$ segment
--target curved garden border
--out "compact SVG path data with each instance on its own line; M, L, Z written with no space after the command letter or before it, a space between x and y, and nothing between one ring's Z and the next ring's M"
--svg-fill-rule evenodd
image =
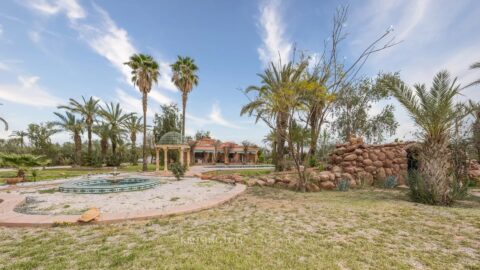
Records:
M205 201L197 203L193 203L161 210L152 210L140 213L109 213L101 214L98 220L88 224L105 224L133 220L141 220L155 218L165 217L196 212L214 207L230 201L241 194L246 190L246 186L238 183L233 189L221 195ZM28 227L51 226L57 224L81 224L77 222L79 215L30 215L18 213L14 211L15 207L24 202L27 196L12 194L0 194L0 226L15 227Z

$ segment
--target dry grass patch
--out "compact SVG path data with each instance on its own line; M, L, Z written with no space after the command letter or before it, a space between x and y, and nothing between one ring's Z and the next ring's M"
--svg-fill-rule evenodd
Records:
M81 268L104 269L173 268L192 269L293 269L412 269L479 269L480 253L480 203L474 199L450 208L421 205L409 202L404 191L382 191L362 190L343 192L297 193L281 189L255 187L234 201L223 206L194 214L163 219L108 225L61 227L46 229L18 229L0 228L0 265L5 269L77 269Z

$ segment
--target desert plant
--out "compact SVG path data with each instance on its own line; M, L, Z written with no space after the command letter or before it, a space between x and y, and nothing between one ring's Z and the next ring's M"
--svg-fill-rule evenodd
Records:
M347 179L342 179L338 182L337 186L337 190L340 191L344 192L349 190L350 184L349 180Z
M419 171L410 177L418 189L411 191L416 194L413 198L420 198L420 202L447 205L452 203L452 184L451 161L452 155L448 147L456 124L466 116L461 104L455 104L455 100L460 94L461 87L457 82L456 78L452 80L448 71L441 71L435 75L432 85L429 90L424 84L416 84L413 89L405 85L402 81L397 78L393 78L385 81L391 91L393 96L402 104L420 129L421 149L419 155L420 166ZM421 199L425 196L430 198L427 200ZM418 194L422 192L426 192L423 194Z
M397 177L395 176L389 176L384 180L383 187L387 189L392 189L396 187L397 185Z
M30 167L39 166L44 166L51 162L43 156L39 156L28 154L10 154L0 153L0 161L3 166L11 166L17 169L17 177L21 177L21 178L25 179L25 174L26 170Z
M31 172L32 177L34 182L36 182L38 174L38 170L36 169L32 169Z
M184 176L186 171L186 167L178 162L176 162L169 165L170 168L169 168L172 172L177 180L179 180Z

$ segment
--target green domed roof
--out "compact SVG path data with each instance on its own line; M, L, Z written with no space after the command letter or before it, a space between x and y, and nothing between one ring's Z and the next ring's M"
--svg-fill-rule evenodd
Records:
M185 140L180 133L173 131L169 132L168 132L162 136L158 142L159 145L174 145L185 144Z

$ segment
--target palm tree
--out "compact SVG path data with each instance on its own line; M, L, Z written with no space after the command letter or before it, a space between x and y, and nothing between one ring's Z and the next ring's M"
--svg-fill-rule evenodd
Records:
M215 140L214 143L214 162L212 163L216 164L218 159L217 158L218 153L218 149L221 145L221 141L219 140Z
M450 74L446 71L441 71L434 76L432 85L428 91L424 84L417 84L411 89L398 79L387 82L387 86L397 100L403 105L420 129L420 137L422 140L422 150L419 158L420 162L420 172L426 184L426 189L431 195L432 203L449 204L452 200L452 181L449 174L450 166L451 154L448 147L454 127L458 120L466 116L465 110L461 110L462 106L455 105L455 99L460 93L460 85L457 84L457 79L451 79Z
M0 117L0 123L1 121L4 125L5 129L6 132L8 129L8 123L4 118ZM0 105L4 105L2 104L0 104Z
M178 56L177 61L173 64L171 66L173 72L172 81L175 85L182 93L182 136L185 136L185 123L186 109L188 94L192 91L193 87L198 85L199 78L196 73L198 71L198 67L195 64L195 60L189 57L184 57Z
M37 166L44 166L51 162L47 158L46 160L45 156L38 156L30 154L20 154L10 153L8 154L4 153L0 153L0 164L3 166L11 166L17 168L17 177L25 178L25 173L27 168Z
M51 122L55 125L59 127L64 131L71 132L74 141L75 149L75 165L80 166L81 164L81 149L82 145L81 136L84 130L84 119L77 119L73 113L66 111L64 115L55 111L54 113L59 119L59 121Z
M141 121L142 123L142 117L137 117L136 114L132 114L130 118L124 123L124 128L130 133L131 147L131 151L132 159L131 161L133 165L137 165L137 160L138 160L136 152L136 143L137 133L141 131L142 130L142 126Z
M129 66L133 70L131 71L132 77L131 79L133 84L137 86L142 94L143 116L143 171L147 171L147 130L146 117L148 102L148 94L151 90L153 83L157 83L159 75L159 66L157 62L151 56L142 54L135 54L130 57L129 62L123 63Z
M102 122L93 127L93 131L100 139L101 157L102 163L105 163L108 149L108 141L111 136L111 133L109 124L104 122Z
M278 68L274 63L270 63L269 67L261 74L257 74L261 79L261 86L249 86L245 91L246 95L252 92L256 92L256 96L247 104L242 107L240 115L246 114L256 117L256 123L260 120L264 121L275 133L275 140L276 146L274 163L277 171L282 171L284 168L284 162L286 135L287 126L289 118L288 109L285 102L280 102L286 98L287 94L286 90L291 88L292 85L300 81L307 65L304 61L298 65L291 62Z
M84 119L87 128L88 146L88 157L91 158L92 156L92 130L95 118L99 111L99 104L98 104L100 100L92 98L91 96L88 100L82 96L83 104L71 98L69 100L69 104L57 107L60 109L66 109L70 111L75 113L79 113Z
M20 143L20 146L23 148L25 144L25 139L28 135L28 133L24 131L13 131L11 137L14 137L18 139Z
M471 69L480 69L480 61L478 62L477 62L471 65L470 68ZM466 87L468 87L480 84L480 79L477 80L467 85Z
M249 141L245 140L241 142L243 143L242 144L244 153L244 158L243 163L245 164L247 163L247 159L248 151L251 145L252 145Z
M123 112L121 108L119 103L115 104L113 102L109 104L106 104L105 108L101 106L100 108L99 115L104 119L110 130L110 139L112 147L112 153L115 157L117 146L121 139L122 134L125 132L124 126L132 114L128 114Z

